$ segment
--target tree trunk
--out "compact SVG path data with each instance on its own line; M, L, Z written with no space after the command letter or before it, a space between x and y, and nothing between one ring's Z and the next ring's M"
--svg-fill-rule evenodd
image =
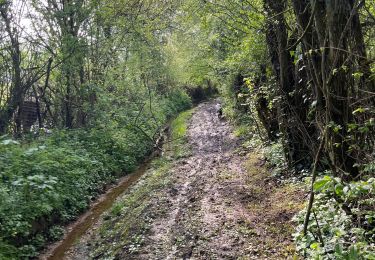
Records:
M308 133L306 130L304 118L307 114L307 110L305 106L301 106L301 100L297 100L294 91L296 90L295 73L295 67L293 59L288 48L288 35L286 22L284 16L284 12L287 4L287 0L278 1L264 0L266 10L269 18L267 28L267 42L271 60L275 74L279 84L278 95L281 97L278 105L278 118L280 130L283 136L284 146L284 150L290 167L299 164L306 166L311 162L311 156L309 152L309 148L306 142Z
M333 124L328 133L326 145L332 162L335 167L335 171L343 176L342 171L349 173L354 177L358 174L358 168L354 166L356 162L354 153L350 151L350 145L346 139L348 134L347 127L353 120L352 115L352 111L350 107L350 92L354 86L351 67L352 65L348 63L350 50L349 41L350 36L347 22L350 18L352 9L348 1L333 0L326 3L327 21L327 29L329 44L328 59L325 65L329 70L329 76L327 80L326 93L330 93L326 97L326 109L327 123Z

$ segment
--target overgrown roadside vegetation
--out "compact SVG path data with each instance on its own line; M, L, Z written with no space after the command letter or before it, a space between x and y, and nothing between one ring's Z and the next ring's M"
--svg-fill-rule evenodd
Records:
M2 174L2 181L0 187L0 217L1 221L0 244L0 259L7 259L26 258L35 256L45 243L58 240L63 233L63 225L73 220L88 207L93 200L111 183L125 174L134 170L153 149L154 141L148 137L154 135L170 118L191 106L190 98L183 91L171 93L165 97L159 97L159 101L153 103L157 108L155 123L142 130L125 122L107 121L113 125L109 128L94 128L72 131L56 131L48 136L42 136L29 141L17 141L5 138L0 145L0 170Z

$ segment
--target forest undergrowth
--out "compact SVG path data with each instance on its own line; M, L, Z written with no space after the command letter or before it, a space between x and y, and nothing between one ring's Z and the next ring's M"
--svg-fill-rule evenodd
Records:
M53 130L51 134L43 134L19 140L10 139L6 136L2 137L0 148L0 170L2 174L2 182L0 186L0 217L1 221L0 244L0 258L4 259L25 258L35 257L46 244L60 239L64 232L64 226L74 220L89 207L91 203L113 183L122 176L135 170L138 165L153 151L154 141L149 137L157 134L167 122L172 117L191 106L191 99L183 92L176 92L164 97L156 97L160 100L152 105L156 106L153 111L158 117L155 124L148 124L144 131L125 121L121 122L108 120L105 126L73 131Z

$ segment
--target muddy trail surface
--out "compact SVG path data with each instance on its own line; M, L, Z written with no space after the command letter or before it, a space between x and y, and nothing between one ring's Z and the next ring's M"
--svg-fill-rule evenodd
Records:
M178 157L174 157L175 150L166 148L165 161L150 168L137 184L119 198L117 204L65 255L65 259L248 259L287 259L292 257L294 253L292 238L293 226L291 220L295 213L301 208L304 195L299 186L294 184L280 184L272 177L256 153L242 148L241 141L234 135L231 125L217 116L218 100L200 104L194 111L188 122L186 141L182 146L189 151Z

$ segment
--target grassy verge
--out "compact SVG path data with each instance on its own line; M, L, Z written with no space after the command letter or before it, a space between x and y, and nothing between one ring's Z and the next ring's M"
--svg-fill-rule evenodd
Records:
M153 161L150 168L137 184L132 187L112 208L105 217L105 220L94 243L95 247L92 252L92 257L97 258L107 258L111 259L119 255L125 248L130 252L135 252L142 245L145 232L149 230L152 217L147 212L152 203L152 198L159 198L158 193L170 184L169 171L174 164L175 160L187 154L189 150L187 143L187 131L188 121L193 113L193 109L180 114L171 124L171 132L169 140L164 147L165 151L165 155ZM151 212L158 215L158 212Z
M172 156L175 160L176 159L188 156L190 152L187 145L186 146L187 140L187 129L188 125L187 123L193 114L194 110L192 109L191 109L180 114L176 119L172 121L171 126L171 139L166 148L171 151Z
M272 176L269 170L265 167L259 165L259 155L252 153L245 165L249 176L247 184L252 195L255 199L250 201L247 206L248 210L253 214L254 221L250 223L246 223L246 228L242 230L254 235L255 244L258 248L253 250L259 250L259 253L263 258L278 259L288 259L295 254L295 247L292 238L296 223L291 221L294 215L304 207L304 200L305 194L303 184L288 182L279 183L276 178Z

